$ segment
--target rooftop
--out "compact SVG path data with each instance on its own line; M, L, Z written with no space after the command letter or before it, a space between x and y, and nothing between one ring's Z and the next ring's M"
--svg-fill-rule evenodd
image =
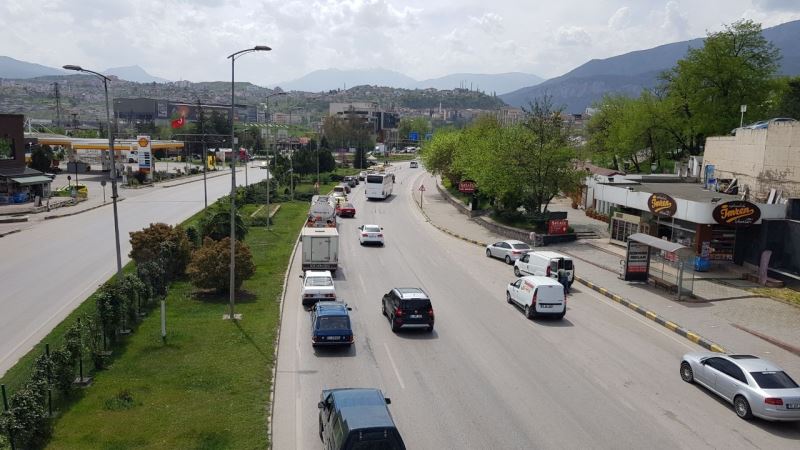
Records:
M718 202L737 200L741 200L741 195L732 195L703 189L703 185L695 183L641 183L639 184L628 184L620 187L635 191L651 193L663 193L675 198L701 202L710 202L714 199L719 199Z

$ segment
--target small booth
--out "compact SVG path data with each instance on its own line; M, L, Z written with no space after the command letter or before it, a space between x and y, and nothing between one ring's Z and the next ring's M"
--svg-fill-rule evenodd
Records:
M642 233L636 233L628 236L626 258L622 263L622 270L621 277L626 281L638 281L649 282L676 292L678 300L683 296L693 294L694 272L684 270L687 265L691 266L694 256L694 250L689 247Z

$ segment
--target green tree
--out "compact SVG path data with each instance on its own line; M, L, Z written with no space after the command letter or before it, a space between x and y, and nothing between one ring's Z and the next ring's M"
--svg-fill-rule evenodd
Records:
M219 291L230 290L228 274L230 270L230 239L226 238L218 241L206 237L202 247L193 253L192 258L187 270L188 276L195 287L202 289L213 289ZM251 278L255 271L255 267L252 261L252 256L248 246L238 240L235 245L235 266L234 289L239 290L244 280Z
M180 225L173 227L163 223L155 223L139 231L130 233L131 252L129 256L139 264L166 256L166 265L164 269L168 277L172 278L183 274L190 258L191 244L184 230ZM170 252L164 256L162 247L162 243L171 243Z
M219 201L207 210L200 220L199 227L203 238L210 238L218 241L230 237L230 206L229 202ZM236 240L243 241L248 231L246 225L237 208L234 219L236 230Z
M398 132L401 142L407 142L411 145L410 136L410 132L417 132L420 140L425 140L425 135L431 131L431 123L426 117L405 117L400 120Z
M48 145L36 145L31 152L31 168L44 172L48 171L51 167L53 155L52 148Z
M800 120L800 77L784 78L779 81L781 88L779 92L779 96L776 102L774 113L771 115L778 117L788 117Z

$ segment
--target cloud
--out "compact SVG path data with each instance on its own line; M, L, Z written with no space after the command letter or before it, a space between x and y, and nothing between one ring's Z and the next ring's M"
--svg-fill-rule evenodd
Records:
M753 5L761 9L766 10L793 11L800 11L800 3L796 0L753 0Z
M556 41L559 45L568 46L583 46L587 45L591 42L591 38L588 32L584 28L575 26L566 26L568 27L561 26L556 32Z
M631 15L629 7L625 6L618 9L608 20L608 27L617 30L621 30L627 28L631 23Z
M665 6L663 14L663 21L661 27L664 30L671 33L677 38L682 38L687 37L688 21L677 1L670 0Z
M486 13L479 17L469 17L470 22L476 25L488 34L495 34L504 31L503 19L500 15L493 13Z

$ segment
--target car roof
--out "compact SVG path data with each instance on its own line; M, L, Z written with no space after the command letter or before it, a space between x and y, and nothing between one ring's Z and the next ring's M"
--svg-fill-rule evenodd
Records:
M332 275L330 271L317 271L307 270L305 273L305 277L331 277L332 279Z
M405 288L395 288L395 291L399 294L400 298L405 299L429 299L428 295L420 288L412 287Z
M351 430L378 427L396 427L388 411L383 393L379 389L357 388L343 388L337 389L323 390L323 397L330 393L342 416L343 420Z
M725 355L728 359L733 360L733 362L747 372L777 371L782 371L783 369L770 361L750 355Z
M374 224L363 224L363 227L376 227L380 228L380 225Z
M353 207L352 203L348 202L344 203L343 207L352 208L353 208Z
M505 242L509 244L526 244L526 245L528 244L524 242L519 240L505 240L500 242Z
M530 275L526 276L520 277L523 281L527 281L536 284L537 286L548 285L553 285L561 287L561 284L556 280L552 278L544 276L539 276Z
M340 301L318 301L314 306L316 310L318 315L323 316L335 316L348 315L347 307L346 304Z
M533 251L528 253L541 256L547 258L560 258L571 259L570 257L556 252L550 251Z

